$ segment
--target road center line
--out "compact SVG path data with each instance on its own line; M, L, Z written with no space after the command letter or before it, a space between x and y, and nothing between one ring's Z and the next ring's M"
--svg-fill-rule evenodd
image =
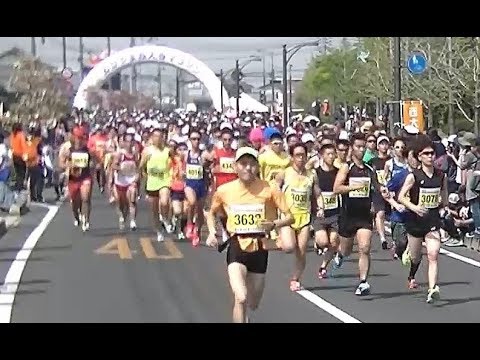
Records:
M344 323L360 323L362 322L355 318L323 299L317 295L307 290L302 290L295 292L313 304L331 315Z
M38 241L59 210L59 206L48 206L46 205L41 207L49 208L48 211L37 227L32 231L24 243L21 250L16 254L16 258L12 263L5 278L5 281L3 285L0 289L0 323L9 323L10 321L16 294L20 285L20 281L29 258Z

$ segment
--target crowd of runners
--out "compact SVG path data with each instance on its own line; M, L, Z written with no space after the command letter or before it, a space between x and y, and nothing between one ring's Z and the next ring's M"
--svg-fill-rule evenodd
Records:
M438 284L438 256L441 244L461 230L470 237L475 233L470 213L459 188L451 190L447 175L437 161L440 157L437 139L408 126L395 138L388 137L384 131L367 121L354 132L347 132L342 124L320 124L317 118L298 119L288 128L282 128L279 117L262 114L244 114L239 118L230 118L218 113L188 113L183 110L163 115L158 109L134 114L125 110L113 113L99 112L89 116L78 114L59 151L58 164L73 211L74 225L88 232L90 227L92 189L95 184L117 211L119 231L125 231L126 224L135 232L138 200L145 197L149 204L153 229L159 242L167 236L189 240L194 248L203 242L221 252L225 250L229 280L234 297L233 322L248 322L247 309L256 310L262 297L270 250L290 252L294 261L288 286L292 292L301 290L310 238L319 256L318 279L324 279L340 268L357 242L359 281L354 290L355 295L362 296L370 293L370 285L372 233L377 231L383 251L391 251L392 258L410 269L404 287L417 288L416 276L422 257L422 245L426 248L428 265L426 303L433 303L440 295ZM391 230L391 242L386 237L386 220ZM202 238L201 231L205 223L209 234ZM464 161L451 155L457 162Z

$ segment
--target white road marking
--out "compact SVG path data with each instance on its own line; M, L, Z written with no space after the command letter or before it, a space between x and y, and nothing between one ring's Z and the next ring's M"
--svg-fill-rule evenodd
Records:
M5 278L5 282L0 289L0 323L8 323L11 321L11 317L13 306L23 272L26 266L28 259L41 236L44 232L59 210L59 205L52 206L44 205L40 207L48 208L48 212L37 227L32 231L26 240L21 249L17 254L15 259L12 263ZM40 206L37 203L36 206Z
M480 262L453 252L441 248L440 250L440 254L442 254L446 256L463 262L474 266L480 268ZM385 226L385 232L391 234L391 230L389 226Z
M295 292L318 307L344 323L360 323L362 322L355 318L323 299L317 295L307 290L302 290Z

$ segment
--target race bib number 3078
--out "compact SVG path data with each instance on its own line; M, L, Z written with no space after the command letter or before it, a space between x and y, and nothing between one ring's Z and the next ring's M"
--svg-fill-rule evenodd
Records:
M440 188L420 188L419 195L419 205L427 209L433 209L438 208L440 201Z

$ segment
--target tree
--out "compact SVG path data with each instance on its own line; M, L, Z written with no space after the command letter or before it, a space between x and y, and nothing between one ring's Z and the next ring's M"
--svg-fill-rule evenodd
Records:
M59 74L55 72L49 67L41 62L38 58L24 57L17 62L14 66L14 71L10 80L10 86L17 94L15 103L10 106L11 115L6 121L7 123L18 122L27 123L34 119L38 119L46 121L55 119L64 115L68 112L69 104L68 91L68 84Z

